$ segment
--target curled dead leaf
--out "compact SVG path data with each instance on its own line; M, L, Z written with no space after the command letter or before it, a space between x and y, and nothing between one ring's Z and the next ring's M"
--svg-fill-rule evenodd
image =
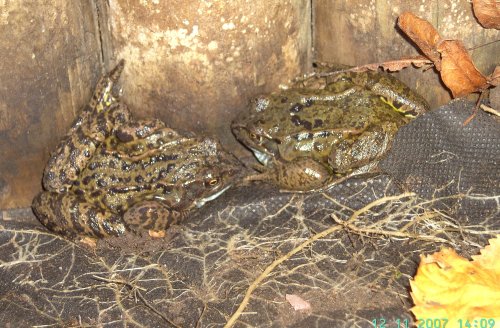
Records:
M498 79L495 74L488 79L481 74L474 65L470 56L461 42L457 40L452 40L442 39L438 33L429 22L416 16L411 13L406 12L401 15L398 20L398 25L415 43L420 49L434 64L437 70L440 71L441 77L444 83L451 91L454 98L464 96L468 94L486 89L492 85L498 84Z
M432 24L425 20L420 18L409 12L405 12L398 17L398 25L407 36L411 38L411 39L425 55L428 58L433 61L439 71L440 69L439 65L440 63L440 56L436 49L436 45L440 42L441 37Z
M481 25L486 28L491 28L500 29L500 3L496 0L472 0L474 14Z
M485 89L489 86L487 79L479 72L473 63L471 58L467 51L461 42L457 40L443 40L437 45L436 49L441 55L441 77L446 86L451 90L454 97L459 97L464 96L470 93Z

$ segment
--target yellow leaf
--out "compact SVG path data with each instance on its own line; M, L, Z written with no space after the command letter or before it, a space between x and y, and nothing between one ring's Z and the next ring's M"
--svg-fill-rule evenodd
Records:
M447 248L428 256L421 256L421 261L415 277L410 281L412 297L415 305L411 310L418 320L444 318L448 320L447 328L459 327L459 319L471 322L475 319L495 319L497 323L500 322L500 264L498 260L500 256L500 238L490 239L490 245L483 249L480 255L474 256L472 262L460 256L452 249Z

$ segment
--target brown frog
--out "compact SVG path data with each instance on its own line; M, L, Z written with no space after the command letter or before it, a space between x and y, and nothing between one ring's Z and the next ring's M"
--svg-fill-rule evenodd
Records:
M415 117L427 111L428 106L424 99L394 77L384 73L343 71L335 73L326 73L333 68L323 65L317 73L296 82L289 87L273 94L259 97L251 102L249 112L232 122L232 129L237 139L250 149L263 166L256 168L263 173L249 177L249 180L271 180L283 189L301 192L323 190L335 183L353 175L374 172L378 162L388 150L398 129Z
M68 236L83 235L97 237L120 235L127 231L162 230L185 216L186 212L196 206L200 207L207 201L215 198L230 187L240 172L240 166L236 158L225 152L217 141L211 138L182 135L176 131L167 127L159 120L133 121L126 106L112 94L112 90L123 69L124 62L122 61L99 81L92 99L74 123L69 132L52 155L45 170L43 180L44 191L35 197L32 208L40 221L51 230Z

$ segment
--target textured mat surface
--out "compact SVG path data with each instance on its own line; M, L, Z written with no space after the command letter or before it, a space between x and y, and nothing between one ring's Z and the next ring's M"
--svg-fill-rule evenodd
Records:
M474 119L464 127L463 123L473 111L474 104L461 100L456 100L435 111L430 112L398 131L397 140L386 159L380 164L381 168L392 176L409 190L414 191L422 197L429 199L442 198L441 202L442 206L462 217L500 217L499 197L500 191L500 123L498 119L480 110ZM471 197L463 198L450 196L466 194Z

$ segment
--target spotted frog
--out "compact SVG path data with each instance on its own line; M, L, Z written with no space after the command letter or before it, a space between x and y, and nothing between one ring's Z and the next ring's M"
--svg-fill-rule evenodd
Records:
M208 137L187 136L167 127L160 120L134 121L125 105L113 93L113 86L119 77L124 65L123 61L99 81L92 99L71 127L69 132L52 155L44 172L43 185L45 190L35 197L32 207L39 220L51 230L70 237L78 235L101 237L124 234L127 230L137 231L162 230L184 217L191 208L201 206L207 201L213 199L229 188L240 171L237 159L224 151L216 140Z
M251 101L249 112L235 120L232 124L233 134L246 146L251 150L262 165L256 169L262 173L247 178L251 180L271 180L283 189L301 192L323 190L340 181L354 175L376 171L377 163L388 150L398 129L415 117L427 111L429 107L423 98L394 77L384 73L374 72L354 72L347 69L322 65L315 74L296 81L291 86L273 94L259 97Z

